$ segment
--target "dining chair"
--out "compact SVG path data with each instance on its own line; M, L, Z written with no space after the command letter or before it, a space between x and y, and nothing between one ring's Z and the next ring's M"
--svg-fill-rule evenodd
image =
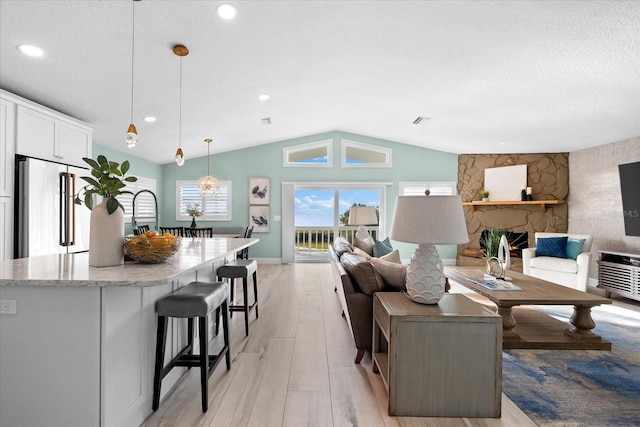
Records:
M192 237L208 238L212 238L213 236L213 228L211 227L207 227L203 228L188 228L186 229L186 233Z
M136 235L140 235L144 234L148 231L150 230L149 225L142 225L134 228L133 229L133 234Z
M238 259L248 259L248 252L249 248L248 247L241 250L236 253ZM254 226L250 226L252 227L247 227L243 236L242 237L246 238L250 238L252 234Z
M160 227L160 231L163 235L166 232L168 232L175 236L185 237L184 228L185 227Z

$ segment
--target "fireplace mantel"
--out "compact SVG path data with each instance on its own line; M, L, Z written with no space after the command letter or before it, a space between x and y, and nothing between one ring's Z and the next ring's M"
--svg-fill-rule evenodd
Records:
M489 201L485 202L481 201L463 202L463 206L470 206L471 212L475 212L475 208L478 206L497 206L520 205L539 205L542 213L546 213L546 209L547 205L557 205L564 204L567 202L564 200L537 200L533 201Z

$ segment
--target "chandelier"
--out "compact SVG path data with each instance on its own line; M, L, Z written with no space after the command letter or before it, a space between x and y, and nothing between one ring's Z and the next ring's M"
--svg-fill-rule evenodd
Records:
M196 187L199 194L203 197L212 196L216 194L219 188L217 179L210 175L210 143L213 140L208 138L204 140L207 144L207 149L208 153L207 158L207 175L202 177L198 180L197 187Z

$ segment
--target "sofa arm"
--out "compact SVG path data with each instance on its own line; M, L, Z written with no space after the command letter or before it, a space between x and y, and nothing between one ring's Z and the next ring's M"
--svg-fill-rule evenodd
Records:
M576 259L577 265L577 277L576 288L586 292L591 259L591 252L583 252L578 255Z
M531 275L530 273L530 269L531 259L535 257L536 255L536 250L535 246L530 248L526 248L522 249L522 256L523 274L527 275Z

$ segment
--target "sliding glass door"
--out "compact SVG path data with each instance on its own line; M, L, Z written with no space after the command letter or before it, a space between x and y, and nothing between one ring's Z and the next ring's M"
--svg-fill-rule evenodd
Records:
M384 196L384 186L369 184L300 184L294 186L294 211L292 224L294 239L294 254L295 262L327 262L328 245L332 244L336 236L344 236L351 242L358 226L350 226L348 221L350 208L355 205L374 207L378 209L380 221L383 221L383 213L379 206L383 206ZM380 228L376 225L367 227L373 237L377 237ZM289 225L283 224L283 228Z

